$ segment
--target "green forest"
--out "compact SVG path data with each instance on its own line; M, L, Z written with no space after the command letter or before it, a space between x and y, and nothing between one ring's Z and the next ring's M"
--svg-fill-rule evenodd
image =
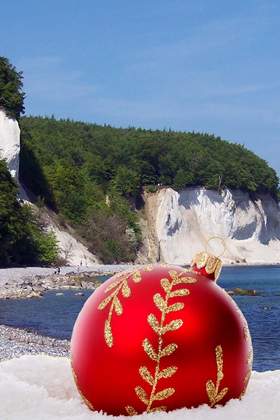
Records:
M22 205L17 198L18 187L13 180L7 168L5 161L0 160L0 242L1 246L0 259L0 267L24 265L49 265L58 259L58 250L55 238L53 234L44 232L44 230L35 214L28 205Z
M19 120L21 131L20 180L37 201L39 207L46 205L56 213L61 225L69 224L74 228L78 239L82 240L92 253L96 254L105 263L134 261L141 243L141 233L139 225L139 214L143 207L143 191L154 192L166 185L178 190L188 187L201 186L221 192L225 188L240 189L249 192L253 200L256 193L269 193L277 201L279 196L279 181L275 171L264 161L241 145L228 142L209 134L113 127L44 117L20 117L24 112L23 76L5 57L0 57L0 107L11 117ZM10 175L4 161L0 159L0 241L1 249L0 266L27 264L50 264L58 262L58 250L56 240L52 234L47 233L41 221L28 206L20 204L16 185Z
M23 117L21 122L24 165L38 163L50 187L48 192L41 183L37 183L37 188L43 189L44 194L52 204L64 212L68 212L66 197L59 197L60 186L71 186L75 192L75 179L82 178L87 188L99 186L103 192L113 188L126 198L140 196L143 187L155 187L159 184L177 189L194 186L203 186L210 189L237 188L252 193L269 192L276 198L278 194L279 181L275 171L263 160L241 145L228 142L209 134L190 133L169 131L156 131L132 128L124 129L72 121L38 117ZM82 199L77 212L72 207L68 215L72 217L80 217L87 205ZM30 152L34 159L28 160L26 154ZM60 177L68 179L67 185Z
M141 241L141 237L137 219L137 210L141 210L143 189L154 192L163 186L169 186L177 190L187 187L202 186L220 191L225 187L247 191L253 196L257 193L270 193L276 200L278 196L278 179L274 170L268 166L266 162L242 146L224 141L212 135L169 131L156 131L132 128L124 129L51 118L33 117L21 118L22 141L21 158L21 177L25 185L61 216L61 220L71 224L87 243L90 250L99 256L106 263L117 262L134 259Z
M18 198L18 186L12 178L4 160L0 159L0 246L1 250L0 255L0 267L26 265L49 265L58 261L58 248L56 240L53 234L46 232L45 228L37 214L32 210L30 206L22 204ZM22 74L17 72L5 57L0 57L0 108L4 109L7 115L13 118L19 118L20 114L24 111L24 94L22 90Z

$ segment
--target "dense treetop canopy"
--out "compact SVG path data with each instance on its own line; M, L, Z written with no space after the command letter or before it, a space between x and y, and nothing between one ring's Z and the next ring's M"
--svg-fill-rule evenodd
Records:
M3 108L10 117L18 119L21 113L24 113L24 97L25 95L22 90L23 85L22 80L22 73L16 71L15 67L11 65L8 59L0 56L0 108Z
M212 135L195 133L188 133L169 131L155 131L131 128L121 129L65 120L56 121L52 118L29 117L22 119L22 127L24 131L23 145L31 150L53 190L61 168L71 173L72 178L80 176L86 177L90 182L100 186L104 192L113 183L124 196L137 196L143 186L160 184L178 189L191 186L204 186L211 189L220 189L225 187L247 191L251 193L262 192L268 192L276 197L279 181L275 171L263 160L241 145L230 143Z

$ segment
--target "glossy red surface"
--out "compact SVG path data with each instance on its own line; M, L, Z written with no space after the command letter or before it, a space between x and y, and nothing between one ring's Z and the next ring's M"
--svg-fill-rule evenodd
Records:
M251 367L250 355L251 349L251 340L248 334L246 321L234 302L214 281L199 274L183 271L181 267L167 266L156 266L150 271L140 270L141 280L136 283L131 275L126 279L130 290L130 296L123 296L121 290L116 294L122 307L122 313L112 312L111 325L113 343L111 347L106 343L104 335L104 326L110 311L112 300L102 309L97 308L114 290L113 281L125 281L125 277L114 276L99 287L86 302L78 317L74 327L71 344L72 365L79 391L93 408L114 415L127 414L126 406L130 406L138 413L155 409L162 405L168 410L184 407L191 407L210 402L206 387L210 380L217 386L217 362L215 349L222 348L223 376L218 385L217 391L228 388L226 394L218 403L223 404L231 398L238 398L245 391ZM149 314L154 314L160 325L162 318L162 311L156 306L154 296L159 293L165 300L166 294L160 280L166 278L172 282L171 271L181 278L191 277L195 283L173 284L172 291L188 289L189 295L169 297L167 305L183 303L183 307L166 313L162 325L170 325L171 320L181 320L183 324L176 329L166 331L163 335L163 329L155 331L147 320ZM156 353L159 347L159 341L162 340L162 349L174 342L177 347L172 353L157 360L152 360L143 347L143 339L148 339ZM153 393L153 384L141 376L139 370L144 365L149 371L155 384ZM174 366L176 371L168 377L163 377L155 380L157 373ZM172 395L167 396L158 394L158 399L150 401L157 393L172 387ZM145 394L139 398L134 388L141 387ZM113 289L105 291L111 284Z

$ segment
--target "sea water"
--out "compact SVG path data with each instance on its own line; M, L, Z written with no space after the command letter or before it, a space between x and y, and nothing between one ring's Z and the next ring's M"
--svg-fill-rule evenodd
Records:
M254 369L260 371L280 369L280 267L257 267L224 267L218 284L227 290L231 290L238 287L245 289L254 289L258 292L257 296L233 296L248 322L253 342L254 354ZM83 291L83 296L77 294L77 290L61 290L46 292L41 299L7 300L0 300L0 324L24 328L37 332L42 335L63 339L70 339L75 320L84 303L91 293L90 291Z

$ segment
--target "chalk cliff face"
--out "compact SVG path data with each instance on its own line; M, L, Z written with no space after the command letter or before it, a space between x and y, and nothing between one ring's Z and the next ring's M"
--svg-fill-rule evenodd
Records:
M71 265L78 265L89 266L95 264L99 262L97 257L90 252L83 244L74 237L74 231L68 226L64 226L63 230L58 223L57 218L50 210L45 210L43 218L47 226L47 230L54 233L56 237L60 251L60 256Z
M4 111L0 109L0 157L6 159L8 167L12 176L17 180L18 178L19 163L20 141L20 131L19 126L17 121L13 119L7 117Z
M30 200L27 193L19 183L18 174L19 176L20 134L20 129L17 121L8 117L4 111L0 109L0 158L4 158L6 161L11 174L19 185L19 195L22 200L36 208L36 206ZM88 250L81 242L77 241L71 233L62 228L50 217L48 217L48 223L47 230L55 233L60 250L61 257L65 259L70 265L89 265L98 262L97 258L92 254Z
M196 252L206 249L207 241L214 236L218 236L224 240L226 248L222 259L228 263L235 262L252 263L280 263L280 213L279 206L270 195L259 195L254 201L250 199L249 194L238 190L232 191L227 189L220 193L202 188L190 188L177 192L170 188L165 188L154 194L145 194L146 212L146 224L148 225L150 234L145 248L151 261L156 260L169 263L188 264ZM211 240L208 245L208 250L217 254L223 248L220 240Z

